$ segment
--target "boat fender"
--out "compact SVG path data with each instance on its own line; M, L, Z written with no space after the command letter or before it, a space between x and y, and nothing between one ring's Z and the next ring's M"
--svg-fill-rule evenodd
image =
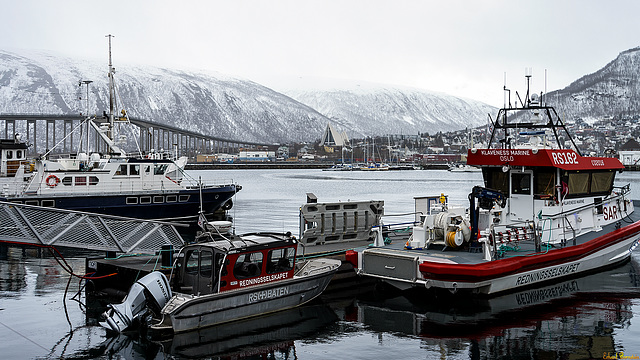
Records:
M48 176L45 181L48 186L53 188L53 187L57 186L60 181L60 179L55 175L52 174Z
M233 202L230 198L221 208L222 208L222 210L226 211L230 210L233 206Z

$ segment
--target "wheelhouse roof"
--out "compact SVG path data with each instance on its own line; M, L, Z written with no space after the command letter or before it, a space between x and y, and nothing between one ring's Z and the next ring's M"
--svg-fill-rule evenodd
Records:
M11 139L0 139L0 149L28 149L28 148L27 144L19 142L17 142Z
M468 151L467 164L481 167L484 166L511 166L542 167L552 167L567 170L619 170L624 169L624 165L616 158L598 157L583 157L573 150L569 149L471 149Z
M227 240L219 240L207 241L189 245L186 247L197 246L203 246L215 248L228 252L240 252L261 250L267 248L276 248L296 245L297 241L293 238L288 238L282 234L256 233L252 233L239 236L235 235L230 235Z

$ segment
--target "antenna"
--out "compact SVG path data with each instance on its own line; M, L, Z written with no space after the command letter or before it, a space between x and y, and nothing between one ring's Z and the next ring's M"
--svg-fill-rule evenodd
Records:
M79 86L86 85L86 111L85 118L89 118L89 84L93 82L92 80L80 80L79 82ZM88 154L89 152L89 126L87 123L86 128L86 150ZM82 149L83 133L82 135L83 129L82 127L81 129L80 142L79 151L83 150Z
M115 71L112 65L111 48L111 38L116 36L109 34L104 37L108 37L109 49L109 71L108 75L109 81L109 90L110 94L109 103L110 107L109 118L109 127L107 135L109 138L113 140L114 116L114 100L115 100L113 75Z
M546 99L547 91L547 69L545 69L544 72L544 84L545 82L544 89L544 97L541 96L541 102L542 106L546 106L546 101L543 100Z
M504 81L503 92L504 90L503 97L504 106L506 109L507 105L507 93L508 95L508 105L509 109L511 107L510 96L510 89L507 89L506 85L507 79L507 75L505 71L504 73Z
M525 74L527 86L527 92L525 98L525 102L522 107L529 107L531 102L530 97L530 80L532 76L532 69L530 66L529 68L525 68Z

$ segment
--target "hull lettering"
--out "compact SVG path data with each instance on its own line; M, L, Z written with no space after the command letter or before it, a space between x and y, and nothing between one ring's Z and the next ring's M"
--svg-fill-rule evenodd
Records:
M249 303L258 302L256 301L267 299L275 298L285 296L289 294L289 287L283 287L281 288L264 290L262 291L251 293L248 295L248 299Z
M545 280L566 275L571 274L576 272L580 263L575 263L573 264L564 265L542 270L529 274L523 275L518 277L516 281L516 285L525 285L531 283Z

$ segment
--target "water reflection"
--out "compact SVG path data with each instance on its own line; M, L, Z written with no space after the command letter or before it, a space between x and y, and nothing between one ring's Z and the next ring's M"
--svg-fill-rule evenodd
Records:
M236 358L285 359L295 359L295 341L316 335L329 325L339 320L336 314L329 306L322 303L316 303L260 317L213 327L191 332L177 334L165 339L151 339L143 334L132 333L110 336L103 342L87 353L99 354L111 357L115 355L129 359L162 359L169 355L175 358L205 358L213 356L220 359Z
M408 292L401 295L386 288L353 289L342 296L332 292L323 298L323 302L259 318L178 335L157 343L160 348L153 348L146 340L130 337L111 339L111 354L131 354L132 350L139 353L126 358L153 358L163 354L179 358L257 358L300 359L300 346L311 348L329 343L336 348L336 354L362 340L362 334L368 334L385 347L371 350L368 354L356 354L352 359L405 351L397 342L400 338L418 343L426 358L439 353L446 357L478 359L511 358L570 358L577 359L602 358L603 354L621 351L616 335L631 325L634 301L640 298L640 276L638 263L635 257L630 263L614 269L541 287L490 298L459 298L441 295L436 297L425 292ZM149 353L150 348L158 353Z
M390 332L419 337L426 346L444 346L448 352L468 352L470 358L494 358L523 356L527 358L602 358L603 354L619 351L615 339L616 330L629 328L633 314L633 300L640 298L640 277L636 259L626 265L607 271L546 286L492 298L425 297L424 293L410 293L400 297L394 292L385 291L358 298L347 312L346 319L364 324L372 331L384 333Z
M325 304L317 304L304 306L258 318L228 324L193 332L178 334L163 343L164 350L168 353L192 358L205 356L211 354L226 354L226 356L243 357L248 355L269 354L276 352L286 355L292 352L294 341L319 333L328 325L338 320L337 314Z

